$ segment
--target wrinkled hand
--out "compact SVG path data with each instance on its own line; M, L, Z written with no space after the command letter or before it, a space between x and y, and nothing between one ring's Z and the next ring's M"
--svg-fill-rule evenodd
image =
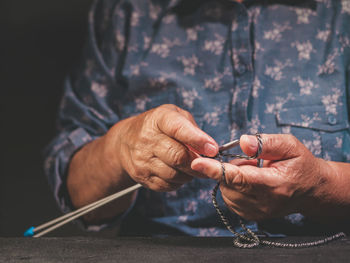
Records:
M224 200L227 206L233 211L245 219L258 221L260 220L282 216L296 212L307 213L317 208L317 203L327 196L327 184L332 173L332 168L326 161L316 158L312 154L301 142L291 135L272 135L262 134L263 148L260 158L264 159L264 167L260 168L256 167L256 160L234 160L230 163L225 163L226 177L226 182L221 183L220 188ZM209 178L221 180L222 172L221 164L216 160L205 158L197 158L191 164L192 169L205 174ZM240 145L243 151L249 156L254 155L257 151L258 146L256 136L251 136L243 135L240 141Z
M199 129L190 113L173 105L164 105L136 116L126 119L116 124L109 132L109 150L112 156L111 160L118 160L121 166L123 171L135 181L155 191L170 191L178 188L183 184L189 181L195 176L202 176L197 171L193 171L190 166L191 162L201 154L209 156L215 156L218 151L218 146L214 140L208 135Z

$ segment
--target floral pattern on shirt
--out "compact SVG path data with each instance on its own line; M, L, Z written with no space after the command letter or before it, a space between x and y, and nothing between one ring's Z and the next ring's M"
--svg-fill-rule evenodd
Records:
M114 0L95 0L89 16L89 41L80 67L67 78L59 116L59 125L57 136L48 148L45 169L57 201L63 211L69 211L70 205L65 184L67 167L72 154L87 143L101 136L118 121L166 103L172 103L191 112L199 126L221 144L246 133L292 133L317 157L350 163L349 97L350 91L350 1L338 0L296 1L294 5L280 1L248 1L246 5L230 1L199 1L196 7L182 0L120 0L116 5ZM210 203L210 194L215 182L202 179L194 179L176 191L165 193L154 193L146 189L141 189L132 210L137 211L148 220L175 229L185 234L202 236L231 235L229 231L219 222L215 210ZM286 222L302 226L303 216L295 214L285 218ZM249 226L256 230L258 226L252 221ZM220 205L224 207L223 201L219 198Z

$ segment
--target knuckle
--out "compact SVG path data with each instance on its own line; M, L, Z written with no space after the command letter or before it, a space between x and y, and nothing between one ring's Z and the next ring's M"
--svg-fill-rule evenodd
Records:
M135 153L132 157L133 160L132 160L134 168L137 172L141 174L145 174L148 170L149 165L148 164L148 158L143 158L142 155L138 154Z
M149 174L145 177L143 177L139 178L139 182L143 185L152 190L158 192L167 192L171 191L176 190L181 187L182 184L170 182L163 178L161 178L157 175L152 173L147 173Z
M189 157L187 151L185 150L181 147L177 147L173 145L169 147L168 146L167 153L169 157L172 161L172 166L176 168L182 167L189 163Z
M151 114L150 114L146 116L146 120L150 120L159 122L159 121L163 120L169 110L169 108L163 105L160 106L151 110Z
M297 151L298 147L297 148L299 142L297 138L293 135L289 134L287 134L287 138L284 140L285 142L283 146L284 147L285 147L286 156L290 156L295 155L296 151Z
M177 176L178 178L178 173L177 171L173 169L169 169L168 173L164 176L166 180L172 181L176 180Z
M133 147L135 147L132 151L132 158L135 165L139 166L144 164L144 161L146 158L145 150L144 152L142 149L144 145L145 144L138 143Z
M163 183L158 180L156 180L155 176L151 176L148 180L147 184L148 188L154 191L158 192L162 192L164 187Z
M151 189L157 192L168 192L173 191L178 189L181 185L171 183L164 181L159 181L153 184L152 183Z
M238 172L233 176L226 177L226 180L228 184L233 186L237 191L241 192L245 192L249 191L249 185L247 182L247 181L240 170L238 170Z
M163 112L168 110L166 107L160 106L156 108L155 108L152 113L153 113L154 116L162 116Z
M150 115L145 115L145 116L139 126L140 127L136 127L136 131L138 135L137 138L138 139L137 142L142 145L140 146L147 145L148 145L148 143L152 142L152 139L156 133L155 131L157 131L157 121L156 116L158 115L148 114Z
M140 183L145 183L150 180L150 174L143 169L139 168L140 167L135 167L133 170L133 177L137 179Z
M158 105L157 109L162 109L173 110L177 110L178 108L176 105L172 104L163 104L159 106Z
M172 104L164 104L157 107L152 110L152 115L156 116L156 118L160 118L164 120L166 120L169 113L169 112L178 111L178 107Z
M176 120L173 120L172 126L171 129L172 131L171 132L174 136L176 138L180 137L180 135L184 133L184 128L185 128L182 124L182 123Z
M174 158L174 163L175 167L182 167L188 163L188 157L186 153L184 152L186 151L175 151Z
M141 181L145 181L150 179L149 178L151 177L151 174L148 168L147 163L147 162L141 159L136 159L136 157L133 161L131 169L129 169L131 174L136 178L137 178Z

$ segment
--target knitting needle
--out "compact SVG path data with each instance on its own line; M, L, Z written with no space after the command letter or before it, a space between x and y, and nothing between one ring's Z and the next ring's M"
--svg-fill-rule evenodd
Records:
M94 207L100 204L114 200L115 196L122 192L118 192L99 200L78 209L53 220L39 226L34 229L37 231L39 231L52 225L65 219L82 212L92 207Z
M48 222L37 227L30 227L24 234L24 236L40 237L73 220L89 212L110 202L119 198L120 197L125 195L142 187L141 183L130 187L126 189L106 197L102 199L90 204L83 207L77 210L67 214ZM47 229L37 234L34 234L41 230L47 228ZM50 226L53 227L46 228Z
M141 187L140 183L133 186L114 194L113 194L95 202L85 206L77 210L57 218L53 220L41 225L37 227L31 227L25 231L24 236L33 237L39 237L54 230L63 225L91 211L112 201ZM239 145L239 140L235 140L223 145L219 149L219 151L224 151ZM47 228L47 229L39 233L39 231L44 229Z

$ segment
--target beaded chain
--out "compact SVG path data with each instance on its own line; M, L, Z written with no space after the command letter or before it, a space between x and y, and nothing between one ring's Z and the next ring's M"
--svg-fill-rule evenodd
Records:
M325 244L332 241L346 236L345 233L341 232L338 233L319 240L309 242L297 243L288 243L276 242L265 240L260 239L253 231L246 227L241 218L239 220L242 229L246 232L242 233L237 233L231 225L229 221L220 208L217 201L216 197L218 189L220 185L220 180L214 188L212 192L212 201L215 208L221 220L228 230L235 235L233 242L233 246L240 248L253 248L262 245L273 247L284 248L303 248L317 246ZM257 166L262 168L262 159L258 159L258 157L262 151L262 145L263 147L261 136L260 134L255 134L258 141L258 149L257 153L253 156L248 156L236 154L229 154L221 152L216 156L217 159L218 157L222 167L222 179L221 181L225 182L225 173L226 173L224 164L223 157L243 158L248 160L257 159L258 163Z

